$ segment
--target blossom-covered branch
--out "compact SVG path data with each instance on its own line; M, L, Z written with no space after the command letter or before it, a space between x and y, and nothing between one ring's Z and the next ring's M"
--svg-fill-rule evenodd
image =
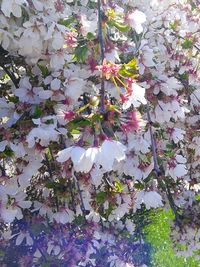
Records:
M161 210L165 212L173 211L175 220L171 224L171 237L176 251L185 257L193 255L198 258L199 240L200 140L199 128L200 94L199 46L200 42L199 27L200 18L198 1L180 0L163 1L159 0L141 1L124 0L108 1L95 0L73 1L49 0L0 0L0 51L1 55L0 74L0 265L41 266L49 264L54 266L105 266L138 267L151 266L151 244L147 244L143 235L147 223L152 223ZM13 260L9 257L13 252Z
M102 26L103 22L102 19L102 15L101 0L98 0L98 28L99 42L101 54L101 63L102 65L105 57L104 52L104 46L103 33ZM103 76L101 79L100 100L100 112L103 113L104 113L105 109L105 84Z

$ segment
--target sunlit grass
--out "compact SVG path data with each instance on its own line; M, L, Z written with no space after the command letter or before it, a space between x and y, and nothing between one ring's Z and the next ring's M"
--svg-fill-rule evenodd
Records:
M156 213L154 217L153 222L145 227L146 237L146 242L150 243L152 247L151 260L151 266L154 267L200 267L200 262L193 257L188 257L186 258L182 257L178 257L173 247L172 242L170 238L170 222L173 218L173 214L172 214L171 210L167 211L161 210Z

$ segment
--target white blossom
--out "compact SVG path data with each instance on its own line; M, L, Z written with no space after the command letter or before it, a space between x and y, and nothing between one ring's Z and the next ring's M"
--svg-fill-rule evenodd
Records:
M132 104L134 107L138 107L142 104L146 104L147 102L145 96L145 88L142 87L135 83L133 83L132 86L132 93L128 99L123 105L123 109L128 109Z
M102 145L99 149L99 154L97 158L97 164L100 164L103 168L103 169L107 171L111 171L115 160L119 162L125 159L126 157L125 153L126 149L126 147L118 141L113 141L115 140L109 141L111 140L105 140Z
M23 0L12 0L6 1L8 0L2 0L1 7L1 9L5 16L10 17L11 13L16 17L21 17L22 11L21 13L21 8L20 6L24 3L26 2Z
M141 208L141 204L145 204L146 208L148 209L153 208L157 208L163 206L162 198L157 192L153 191L149 191L149 192L143 190L139 192L137 192L136 197L136 209Z
M142 24L146 21L146 17L144 13L138 10L135 10L133 13L129 14L128 19L128 21L130 25L138 34L142 33L143 29Z

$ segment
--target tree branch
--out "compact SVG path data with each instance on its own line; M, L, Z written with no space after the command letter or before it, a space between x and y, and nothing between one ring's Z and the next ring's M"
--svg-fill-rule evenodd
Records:
M0 163L0 169L2 173L2 176L6 176L6 171L4 167L4 165L3 167Z
M156 144L152 128L152 123L149 110L149 106L148 105L147 113L147 117L149 125L150 137L151 139L152 153L154 164L154 171L158 177L162 174L161 168L160 170L157 159Z
M7 68L5 65L1 64L0 63L0 67L2 67L2 68L8 76L9 76L16 88L18 87L18 80L12 72L8 69Z
M149 110L149 106L148 105L147 116L149 124L149 128L150 134L151 139L152 153L154 164L154 171L158 179L161 175L164 175L164 171L161 167L160 169L157 159L157 153L156 144L154 136L152 129L152 123ZM170 191L170 189L164 178L161 181L164 187L165 188L163 188L167 196L169 203L170 206L175 216L175 220L180 228L181 228L181 217L177 210L174 200Z
M36 250L37 248L44 259L45 262L47 262L47 259L43 251L37 243L37 241L34 236L34 235L30 229L29 228L29 233L33 241L36 248Z
M101 51L101 60L103 64L104 56L104 43L103 38L102 23L102 17L101 4L101 0L98 0L98 25L99 35L99 39Z
M75 201L75 199L73 191L73 187L71 179L69 179L68 182L71 196L72 202L72 206L74 213L76 212Z
M45 152L45 160L46 164L45 164L47 168L49 174L52 181L54 181L53 176L53 175L50 162L49 161L47 154ZM53 188L55 199L57 212L59 209L59 207L58 198L56 194L56 190L54 189Z
M101 52L101 64L103 63L105 55L104 54L104 43L103 39L102 22L102 17L101 4L101 0L98 0L98 23L99 39L100 46ZM103 76L101 79L100 100L100 113L104 113L105 111L105 84Z
M85 208L83 200L82 194L79 183L75 175L74 170L72 170L72 177L73 177L77 187L78 192L80 197L81 203L81 209L83 213L84 217L85 215L86 209Z

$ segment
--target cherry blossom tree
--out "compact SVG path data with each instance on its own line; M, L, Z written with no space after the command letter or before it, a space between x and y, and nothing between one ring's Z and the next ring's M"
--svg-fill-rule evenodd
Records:
M170 222L170 237L177 255L186 258L192 256L198 261L200 248L200 201L200 113L200 4L198 0L139 0L0 0L0 204L0 266L65 266L72 267L79 266L140 267L151 266L151 244L145 236L145 226L153 222L159 212L173 211L173 218Z

